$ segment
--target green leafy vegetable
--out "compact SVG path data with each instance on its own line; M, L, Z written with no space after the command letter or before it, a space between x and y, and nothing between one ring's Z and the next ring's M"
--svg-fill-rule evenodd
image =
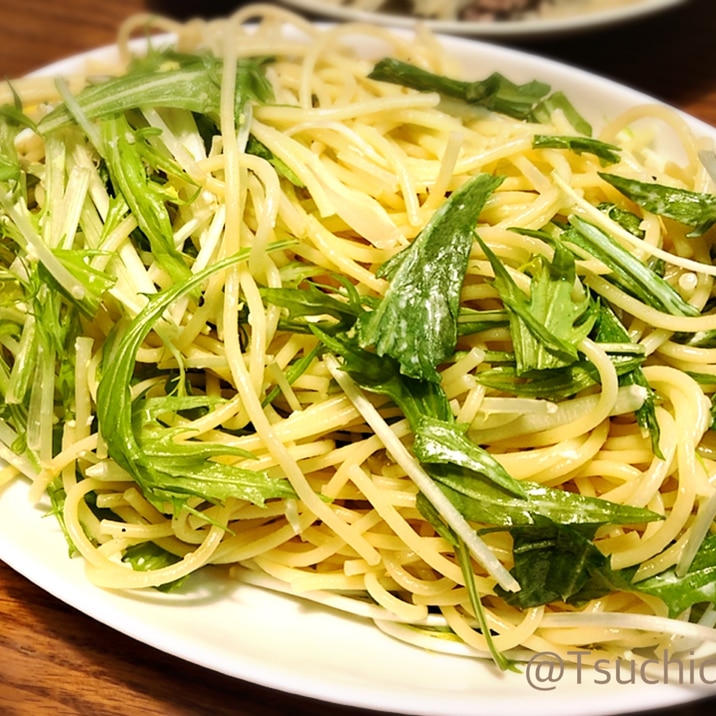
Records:
M687 573L682 576L677 576L675 568L671 568L657 575L634 583L633 589L658 597L664 601L668 608L670 616L674 618L679 617L685 610L694 605L702 603L709 603L716 606L716 535L710 534L703 541L693 560Z
M599 173L602 178L639 206L653 213L669 218L694 228L687 236L698 237L704 234L716 221L716 195L691 191L659 184L635 180L608 173Z
M180 561L180 558L152 542L146 542L129 546L124 552L122 561L131 565L135 571L151 571L161 569ZM170 592L179 588L188 579L189 575L180 578L156 587L159 591Z
M191 495L210 501L222 502L231 496L261 504L270 497L292 497L292 491L285 481L272 479L263 473L243 469L210 459L215 457L246 454L221 444L205 442L175 442L172 428L161 430L146 419L153 417L153 411L147 412L141 400L138 409L131 397L130 385L134 369L136 352L147 334L154 328L164 312L176 299L192 291L214 272L224 269L248 257L249 251L245 250L194 275L187 281L177 284L151 297L146 306L128 326L118 325L105 347L97 399L97 414L100 432L106 441L109 455L134 478L148 499L160 510L170 504L177 512Z
M48 485L47 492L50 499L50 509L47 514L54 516L57 520L68 546L69 557L77 554L77 549L68 531L64 517L64 506L66 499L66 492L62 484L61 478L57 478Z
M520 482L516 481L491 454L474 443L465 435L465 431L454 423L435 419L425 415L421 420L415 435L413 449L417 458L424 464L450 464L462 467L482 475L489 475L492 481L507 491L519 497L525 497L526 493Z
M314 325L312 330L328 349L343 359L343 369L363 388L377 394L386 396L398 406L415 431L425 415L440 420L449 421L454 418L447 397L440 384L430 381L414 379L403 374L397 361L388 357L381 357L360 347L355 339L344 334L331 335Z
M456 424L447 398L441 386L430 381L420 381L403 375L395 361L388 358L381 358L360 348L350 339L344 336L330 336L316 328L314 332L329 349L343 358L345 371L364 389L390 398L407 418L415 434L414 451L417 458L424 463L430 475L435 470L444 468L449 471L457 469L460 476L473 472L500 486L501 490L518 497L523 495L522 486L489 453L473 442L464 433L464 429Z
M497 586L496 591L506 602L524 609L554 602L579 603L605 594L615 589L615 583L620 581L620 575L614 573L609 566L609 559L592 543L593 530L585 530L553 523L542 518L537 524L512 529L515 565L512 572L522 586L521 591L509 593Z
M509 314L503 310L475 310L464 307L460 307L460 311L457 318L457 334L461 336L479 333L483 331L509 325Z
M630 233L640 239L644 239L645 233L641 227L642 218L633 212L626 210L612 203L600 203L597 208L607 215L611 219L628 231Z
M565 117L576 131L587 137L592 135L592 127L586 120L576 109L564 92L560 91L556 91L536 105L531 114L531 119L536 122L549 123L553 115L557 111L561 111Z
M579 154L584 153L591 153L598 157L604 165L616 163L620 161L619 153L620 147L587 137L573 136L535 135L533 139L533 147L537 149L542 148L548 148L567 149L575 152Z
M142 107L175 108L211 115L219 112L221 97L221 81L222 61L210 55L185 55L171 51L154 54L124 75L87 87L76 96L77 105L85 117L91 120L109 117ZM271 96L271 88L263 73L264 60L241 59L237 68L237 85L236 114L240 117L242 104L249 98L262 102L268 101ZM73 123L75 119L67 106L61 104L40 121L39 130L46 135Z
M563 525L639 524L663 519L660 515L649 510L614 503L600 498L585 496L562 489L551 488L525 480L519 482L525 497L515 497L478 474L435 468L430 470L431 477L438 481L450 498L466 519L488 525L498 525L508 527L534 524L542 517Z
M519 373L514 363L496 366L477 372L475 378L478 383L502 392L526 398L539 398L559 401L573 396L588 387L599 384L600 380L599 372L593 363L585 359L580 359L570 365L558 368L530 371ZM643 362L643 357L632 354L609 354L618 376L627 374L640 367Z
M566 366L578 359L578 343L588 335L595 320L594 305L587 293L574 297L576 274L574 260L569 252L558 245L551 263L541 256L535 258L528 269L532 274L530 297L526 296L513 280L499 258L478 236L478 242L489 260L495 274L494 284L510 313L510 323L518 375L531 371Z
M365 310L376 307L378 302L368 296L359 295L347 286L345 291L337 292L335 287L324 285L311 281L306 281L302 287L260 288L261 294L266 302L286 308L286 315L282 317L280 324L283 330L301 333L310 333L315 322L310 319L321 318L321 327L333 333L337 331L348 330ZM509 314L503 310L476 310L461 306L457 318L456 332L458 336L470 335L509 324ZM326 319L334 319L333 325Z
M348 300L336 294L335 290L329 291L328 287L323 287L311 282L305 282L304 288L261 288L261 295L267 302L287 309L288 316L282 320L282 328L293 332L310 333L315 323L308 320L310 318L323 317L323 329L332 325L324 319L333 319L332 331L351 328L360 314L364 312L358 297L349 295Z
M380 274L390 279L390 285L384 298L375 310L360 317L357 324L362 347L373 346L379 355L389 355L398 361L403 372L410 377L438 382L440 378L435 366L453 353L457 337L457 317L459 312L460 294L469 255L474 240L476 224L485 202L504 179L480 174L465 184L446 200L411 244L382 267Z
M91 258L99 252L77 249L54 249L53 253L62 264L84 289L84 293L81 300L66 292L63 287L55 282L51 275L47 271L47 280L53 283L57 288L63 292L68 300L76 305L85 316L92 317L99 308L104 294L116 283L116 278L103 271L92 266Z
M35 128L34 124L22 111L20 105L0 105L0 182L7 182L11 181L16 183L21 180L22 174L15 144L15 140L19 132L26 127Z
M646 389L646 397L643 404L636 413L638 423L650 433L652 449L656 457L663 458L659 443L661 431L656 415L656 400L654 391L649 384L640 365L636 365L630 370L619 374L620 385L638 385ZM600 308L596 328L595 340L598 342L631 344L629 335L626 329L621 323L611 308L603 302L600 302Z
M262 158L268 161L276 170L278 174L288 180L296 187L302 187L305 185L302 181L289 166L278 157L267 147L252 135L250 135L247 143L246 150L247 154L251 154Z
M700 314L698 308L687 303L671 285L598 227L591 223L577 216L572 216L569 221L572 229L565 232L562 238L565 243L580 248L601 261L611 270L610 279L627 291L648 305L662 311L679 316L692 316Z
M172 223L166 202L178 200L176 196L148 173L143 150L148 141L147 133L133 130L126 118L122 115L103 121L101 127L103 152L112 183L122 195L141 229L147 237L156 260L167 272L176 283L189 279L190 271L184 257L174 244Z
M550 86L536 80L518 86L496 71L484 80L471 82L461 81L438 75L402 61L391 58L386 58L379 61L368 76L372 79L400 85L425 92L437 92L445 96L450 97L519 119L527 118L536 104L549 92Z
M318 344L310 351L306 353L299 359L290 364L285 373L286 380L290 386L302 375L307 371L314 359L323 352L322 344ZM277 385L267 394L262 402L263 406L271 404L279 394L282 389Z

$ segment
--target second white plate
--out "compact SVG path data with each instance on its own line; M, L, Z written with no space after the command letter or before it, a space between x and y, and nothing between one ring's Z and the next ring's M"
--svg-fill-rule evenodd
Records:
M599 29L613 25L637 20L682 4L688 0L639 0L626 5L588 12L586 11L563 16L505 21L493 21L473 22L457 20L423 20L434 32L499 39L538 38ZM394 27L412 27L418 21L415 17L380 11L372 12L359 9L348 0L343 5L337 0L281 0L287 6L322 17L342 21L356 21L377 23Z

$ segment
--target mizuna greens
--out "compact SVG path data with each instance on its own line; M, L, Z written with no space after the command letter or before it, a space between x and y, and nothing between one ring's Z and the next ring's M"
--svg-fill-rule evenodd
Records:
M477 80L442 73L447 61L431 43L380 33L392 56L361 58L341 41L352 26L298 40L282 26L287 16L262 5L258 27L230 21L178 27L177 49L157 46L123 66L86 76L77 91L63 78L40 100L24 100L30 81L8 85L0 120L0 436L3 483L23 475L32 481L31 495L57 517L72 556L85 559L89 578L103 588L191 589L190 577L207 565L220 566L230 578L340 606L404 639L494 660L503 670L533 651L641 653L684 645L643 624L648 616L697 634L714 622L716 471L713 253L715 185L702 165L665 162L651 147L651 134L618 117L596 130L562 92L537 80L519 84L494 71ZM564 616L573 641L555 635Z

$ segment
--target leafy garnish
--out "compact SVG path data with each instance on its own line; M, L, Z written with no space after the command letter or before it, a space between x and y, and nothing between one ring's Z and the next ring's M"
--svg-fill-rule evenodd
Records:
M168 567L182 559L169 552L153 542L146 542L129 546L123 554L122 561L128 563L136 571L152 571ZM176 590L188 579L189 574L180 578L155 587L158 591L169 592Z
M191 274L184 257L174 244L172 223L166 201L176 201L177 197L149 173L142 150L149 140L145 133L133 130L124 115L103 121L101 127L102 149L111 180L116 191L121 193L137 222L150 243L152 252L159 265L163 267L175 282L186 280Z
M592 136L592 127L580 113L576 109L564 92L560 91L556 91L536 105L531 114L531 119L536 122L549 123L553 114L557 111L561 111L567 120L577 132L587 137Z
M378 302L370 296L360 295L346 286L347 290L338 293L334 287L306 280L301 287L261 288L260 292L266 302L286 308L285 314L280 318L280 326L284 330L300 333L309 333L312 325L316 325L316 318L321 318L320 327L333 333L340 330L348 330L365 310L377 306ZM460 305L456 327L458 336L465 336L508 325L510 316L503 310L476 310ZM326 319L334 319L333 323Z
M50 499L50 509L47 513L48 516L52 515L56 518L68 546L68 552L70 557L76 555L78 551L68 531L64 517L64 507L66 499L66 492L62 484L61 478L56 478L47 486L47 493Z
M540 398L559 401L575 395L586 388L599 384L600 378L598 370L594 364L586 359L581 358L575 362L563 367L519 373L513 362L495 366L478 372L475 376L478 383L502 392L526 398ZM642 355L610 353L610 357L618 376L628 374L641 366L643 359Z
M603 165L613 164L620 161L620 157L618 153L620 149L618 146L590 138L578 136L566 136L546 135L540 134L533 137L533 147L537 149L542 148L547 148L568 149L578 154L585 153L590 153L595 155L601 160Z
M298 378L306 372L315 358L321 354L323 350L322 344L317 344L313 349L306 353L300 358L289 365L285 372L285 377L288 385L292 385ZM271 404L281 391L280 386L276 385L267 394L262 401L262 407Z
M15 139L20 131L26 127L34 129L36 125L22 112L18 97L15 105L8 104L0 106L0 182L18 182L22 176L17 151L15 144Z
M510 324L518 374L541 369L562 367L578 360L578 343L588 335L595 320L594 305L588 293L584 292L575 297L575 286L576 274L574 260L569 251L557 244L552 263L540 255L535 258L529 268L532 274L531 292L529 297L517 286L499 257L478 237L478 242L491 264L495 275L494 284L510 314Z
M99 252L77 249L54 249L53 253L59 259L61 263L79 283L84 289L84 294L81 301L77 300L75 296L64 291L63 287L56 283L57 288L65 293L66 298L73 303L87 316L94 316L99 307L102 296L116 283L116 278L92 266L89 260ZM47 275L48 281L55 283L48 271Z
M373 346L379 355L388 355L399 361L402 372L411 377L437 382L441 379L435 367L453 353L457 338L457 318L459 311L460 295L470 251L474 241L476 224L483 207L492 192L502 183L503 179L484 174L471 179L449 197L433 215L428 223L412 243L383 266L380 274L390 279L390 285L383 299L375 310L360 317L357 325L362 347Z
M641 227L642 223L642 218L636 214L620 207L612 203L604 202L599 204L597 208L630 233L640 239L644 239L645 233Z
M524 609L554 602L579 603L612 592L621 580L619 574L612 571L609 565L609 559L591 541L594 529L578 529L570 526L557 524L545 519L540 519L537 524L517 527L510 530L513 537L513 549L515 564L512 573L519 581L522 587L519 592L511 593L496 587L496 592L508 603Z
M636 365L629 371L619 374L620 385L638 385L644 388L646 392L643 404L636 412L637 421L641 427L648 431L651 437L652 450L657 457L663 458L660 446L660 427L656 415L656 400L654 391L649 384L640 365ZM595 342L629 344L631 340L627 330L621 323L612 309L605 302L600 302L600 307L595 334Z
M321 325L327 330L330 325L333 330L347 329L351 327L363 310L359 300L349 294L346 299L339 295L335 289L329 291L328 287L305 281L302 288L260 288L261 294L266 302L286 309L287 316L282 318L281 329L308 334L316 322L309 319L321 317L324 319ZM333 319L330 323L327 319Z
M694 316L699 314L698 308L686 302L670 284L597 226L575 215L569 218L571 229L567 229L562 236L563 241L585 251L605 264L611 271L608 278L647 305L672 315L683 316Z
M142 401L137 404L132 398L130 388L137 350L148 333L155 328L165 310L180 297L190 293L212 274L247 258L250 250L244 250L151 297L145 307L129 325L118 324L105 347L97 398L97 415L100 432L107 444L108 454L135 479L149 501L162 511L169 505L177 512L191 495L213 502L222 502L231 496L261 504L270 497L291 497L293 492L285 480L274 480L264 473L240 468L234 465L215 461L213 457L245 454L219 443L175 441L172 429L158 430L155 421L145 421L155 413L145 413Z
M520 482L511 477L501 464L488 452L477 445L465 435L465 429L452 422L439 420L425 415L421 420L415 435L413 449L417 458L424 464L452 464L482 475L489 475L493 482L505 490L519 497L525 497L526 494Z
M635 582L632 586L635 590L659 597L667 605L670 617L674 618L678 617L687 609L695 604L710 603L716 606L716 535L710 534L705 538L695 556L686 574L678 576L675 568L671 568L661 573L643 580Z
M469 335L492 329L509 325L509 315L506 311L497 309L493 310L475 310L461 305L457 320L457 332L459 336Z
M693 228L688 237L699 237L716 223L716 195L704 193L648 182L644 182L608 173L599 173L602 178L639 206L655 214L669 218Z
M406 62L391 58L384 58L375 65L368 78L400 85L424 92L434 92L519 119L528 118L534 107L550 90L549 84L533 81L520 85L515 84L496 71L484 80L468 82L437 75Z
M297 187L305 187L302 181L289 166L278 157L267 147L252 135L249 135L246 148L246 153L266 159L276 170L279 175L282 176Z
M439 469L437 465L430 475L444 488L453 503L467 519L487 525L498 525L507 527L535 524L539 518L547 518L557 524L572 525L635 524L660 520L661 516L649 510L615 503L604 499L582 495L562 489L551 488L529 481L521 480L520 485L525 497L514 497L477 474Z
M311 329L328 349L343 359L343 368L362 388L391 399L400 409L415 431L425 415L439 420L450 421L453 416L447 396L440 385L431 381L418 380L402 374L398 362L388 356L382 358L360 347L355 339L343 333L333 336L316 326Z
M210 115L219 113L221 98L221 82L222 60L208 54L200 55L185 55L169 51L152 56L151 61L139 64L125 74L87 87L76 96L76 102L85 117L90 120L109 117L142 107L170 108L183 109ZM262 102L269 101L272 89L263 72L264 59L240 59L237 68L237 88L236 107L238 116L243 103L249 98ZM39 131L48 134L73 123L75 119L67 106L61 104L39 122Z

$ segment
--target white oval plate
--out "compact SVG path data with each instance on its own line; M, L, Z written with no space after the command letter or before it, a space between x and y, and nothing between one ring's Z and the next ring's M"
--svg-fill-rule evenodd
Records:
M424 20L423 22L434 31L440 33L477 36L496 39L542 37L595 30L622 23L633 21L682 4L688 0L637 0L631 4L599 10L576 12L568 15L495 22L447 20ZM418 21L415 17L383 11L376 12L361 10L350 4L340 4L340 0L280 0L287 6L322 17L343 21L357 21L378 23L395 27L410 27Z
M479 713L501 716L528 713L532 716L605 716L683 703L716 693L715 689L699 682L688 685L688 670L684 668L684 683L649 684L638 681L619 685L613 672L607 684L603 673L567 669L557 682L531 685L527 673L499 673L487 662L424 651L388 637L371 624L240 583L228 582L209 569L191 578L183 595L168 595L153 591L130 594L99 590L85 579L82 561L68 559L67 546L54 518L43 518L44 508L29 505L27 483L19 479L0 492L0 559L52 595L102 623L157 649L218 672L281 691L346 705L423 716L474 716ZM654 100L594 75L511 49L448 36L442 40L468 66L479 67L482 76L496 69L518 83L538 79L566 92L583 114L596 125L603 115L612 116L633 105ZM106 48L47 67L43 74L76 72L88 58L105 60L114 56L115 49ZM698 134L716 139L716 130L692 118L687 119Z

